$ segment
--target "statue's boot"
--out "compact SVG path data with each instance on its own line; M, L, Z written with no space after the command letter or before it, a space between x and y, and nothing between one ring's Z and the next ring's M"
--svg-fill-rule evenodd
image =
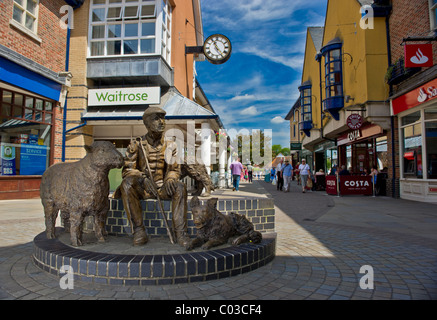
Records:
M135 228L133 236L133 245L136 246L140 246L146 244L148 241L148 237L144 227L139 227Z

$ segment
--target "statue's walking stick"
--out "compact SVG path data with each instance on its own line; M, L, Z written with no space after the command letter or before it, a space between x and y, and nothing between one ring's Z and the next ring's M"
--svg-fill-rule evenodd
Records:
M159 208L167 230L171 243L174 244L176 243L174 237L173 233L168 224L168 221L163 208L161 200L159 196L158 189L153 178L148 159L147 155L148 155L142 143L141 138L137 139L141 147L145 160L148 178L149 178L153 186L153 191L156 198L158 202Z

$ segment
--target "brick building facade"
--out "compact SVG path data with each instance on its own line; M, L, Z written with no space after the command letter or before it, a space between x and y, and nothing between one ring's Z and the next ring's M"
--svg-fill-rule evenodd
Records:
M0 97L2 101L0 123L1 159L0 190L0 199L26 198L39 196L39 186L42 174L49 165L61 161L63 124L62 119L66 91L69 85L70 76L65 69L67 30L61 26L60 21L62 17L60 10L67 3L62 0L5 0L0 3Z
M391 2L392 9L389 19L389 26L391 65L387 72L386 80L390 86L390 99L392 108L394 148L393 155L390 159L389 182L388 188L391 193L395 187L395 195L406 199L431 202L437 202L437 147L436 120L437 108L432 95L427 92L436 86L437 69L435 63L437 56L437 39L436 32L437 28L436 1L430 0L396 0ZM419 64L413 68L405 68L405 61L410 59L405 56L405 45L432 45L432 56L425 58L434 61L433 66L423 67ZM422 100L418 97L423 91L427 93ZM393 148L390 140L388 148Z

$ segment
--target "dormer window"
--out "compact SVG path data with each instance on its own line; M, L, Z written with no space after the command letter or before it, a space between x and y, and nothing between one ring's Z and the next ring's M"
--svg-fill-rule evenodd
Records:
M312 121L312 87L311 82L307 81L302 84L299 88L300 93L301 115L301 121L299 124L299 129L305 133L309 138L310 132L313 126Z
M325 100L323 101L324 111L328 111L332 115L335 120L339 120L339 112L344 106L343 82L342 75L343 72L342 67L342 44L340 40L336 38L321 49L321 52L324 57L325 63Z

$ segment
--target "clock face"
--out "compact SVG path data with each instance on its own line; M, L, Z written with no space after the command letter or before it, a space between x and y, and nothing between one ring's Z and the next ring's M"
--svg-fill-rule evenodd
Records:
M229 40L226 36L219 34L215 34L210 36L205 40L203 48L204 53L206 57L211 63L216 64L220 64L226 62L230 57L232 48L231 44Z

